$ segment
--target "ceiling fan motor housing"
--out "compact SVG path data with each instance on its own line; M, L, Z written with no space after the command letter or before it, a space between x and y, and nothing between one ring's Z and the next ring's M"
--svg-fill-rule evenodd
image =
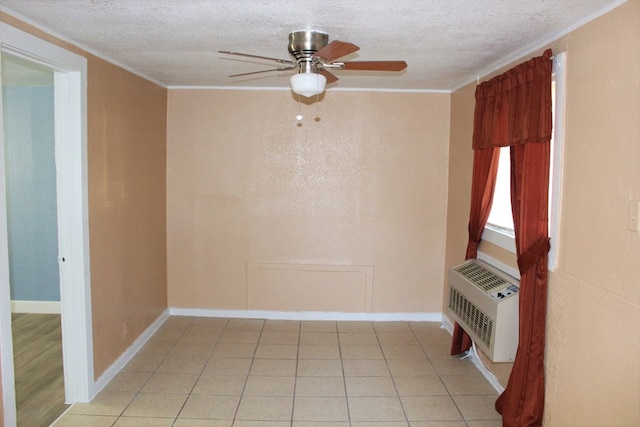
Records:
M328 44L329 36L327 33L316 31L303 30L289 33L289 42L288 49L291 55L298 61L299 67L299 72L308 73L317 71L317 65L313 63L320 61L312 57L316 52L324 47Z

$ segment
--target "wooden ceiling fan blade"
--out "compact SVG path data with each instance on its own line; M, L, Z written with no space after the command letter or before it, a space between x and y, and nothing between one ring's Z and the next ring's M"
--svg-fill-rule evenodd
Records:
M351 61L349 62L344 62L340 68L346 70L355 70L378 71L401 71L408 67L406 61Z
M262 70L258 71L248 72L230 75L228 76L231 77L235 77L244 76L263 73L269 72L280 71L284 71L291 70L297 68L297 63L296 65L288 67L284 67L271 69Z
M333 83L339 80L337 76L334 75L334 74L323 68L319 68L318 71L318 73L323 75L325 76L327 80L327 84Z
M287 64L296 64L296 62L289 60L282 59L262 56L237 52L229 51L218 51L218 53L226 54L231 55L240 56L259 59L274 61L278 63Z
M351 43L336 40L331 42L327 45L316 52L314 56L322 58L329 62L357 51L361 48Z

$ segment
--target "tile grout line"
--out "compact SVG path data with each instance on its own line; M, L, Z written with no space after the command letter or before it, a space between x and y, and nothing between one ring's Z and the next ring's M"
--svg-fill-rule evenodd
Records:
M211 358L215 349L220 342L221 337L229 323L229 319L226 320L224 327L221 334L215 341L208 355L207 360L201 369L191 389L187 395L187 397L181 406L176 416L173 421L172 426L176 424L187 403L191 397L194 390L203 373ZM195 322L195 316L185 330L185 331ZM183 333L180 337L176 342L176 346L184 334L184 330ZM170 351L165 358L169 355Z
M300 320L298 323L298 336L296 352L296 366L294 374L294 380L292 402L290 421L290 425L292 426L294 421L294 415L296 399L296 393L298 378L299 359L302 323Z
M157 371L161 364L166 360L168 356L171 352L177 345L184 333L193 322L196 317L192 317L189 323L185 327L179 335L167 353L163 356L161 361L158 364L153 370L150 375L141 387L134 394L134 396L131 400L120 413L112 425L117 424L120 419L127 417L123 417L126 411L136 399L140 394L149 381ZM177 417L176 415L172 424L174 424ZM178 415L182 409L183 404L178 412Z
M266 323L266 319L262 319L262 325L256 342L248 372L247 372L245 380L240 395L233 418L231 424L232 426L236 423L239 410L241 403L242 403L251 372L255 361L258 348L264 329ZM248 332L251 329L247 329Z
M347 384L344 366L344 362L342 350L342 344L340 338L340 333L339 322L335 322L336 327L335 331L338 344L338 351L340 359L341 368L342 374L342 378L345 395L345 400L347 412L347 421L350 427L352 425L350 405L349 402L349 397L347 389Z
M460 409L455 401L454 397L442 378L442 375L434 368L432 363L430 359L424 350L424 346L428 345L430 344L423 344L418 340L417 340L421 348L427 358L430 362L440 382L443 386L447 393L447 396L450 398L457 410L463 423L468 426L467 420L464 417ZM412 330L415 336L415 331ZM416 338L417 339L417 335Z
M394 385L398 399L403 410L403 411L407 425L411 424L406 410L405 405L399 393L396 382L395 377L390 370L391 379ZM411 327L411 325L407 322L406 324L412 335L419 345L419 342L415 333ZM385 354L380 342L381 350L386 361L388 360ZM420 348L426 359L429 360L421 345ZM376 335L377 338L377 332ZM388 362L387 365L388 368Z

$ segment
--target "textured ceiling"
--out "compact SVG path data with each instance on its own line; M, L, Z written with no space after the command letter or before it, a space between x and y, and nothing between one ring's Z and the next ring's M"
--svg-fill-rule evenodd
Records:
M620 0L386 0L300 0L294 1L270 0L2 0L1 10L73 42L88 50L165 86L266 87L287 87L291 71L229 79L230 74L273 68L276 63L222 55L217 50L229 50L287 59L288 32L311 28L329 33L330 39L352 42L361 49L344 60L407 60L408 68L403 72L386 73L339 71L335 73L340 79L333 87L353 89L444 90L454 89L497 67L532 50L624 2Z

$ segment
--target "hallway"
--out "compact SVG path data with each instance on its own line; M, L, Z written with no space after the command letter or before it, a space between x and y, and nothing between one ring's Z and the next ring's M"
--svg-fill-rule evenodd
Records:
M59 314L47 314L13 313L12 318L17 414L18 427L47 427L60 416L68 407L65 403L60 318Z

